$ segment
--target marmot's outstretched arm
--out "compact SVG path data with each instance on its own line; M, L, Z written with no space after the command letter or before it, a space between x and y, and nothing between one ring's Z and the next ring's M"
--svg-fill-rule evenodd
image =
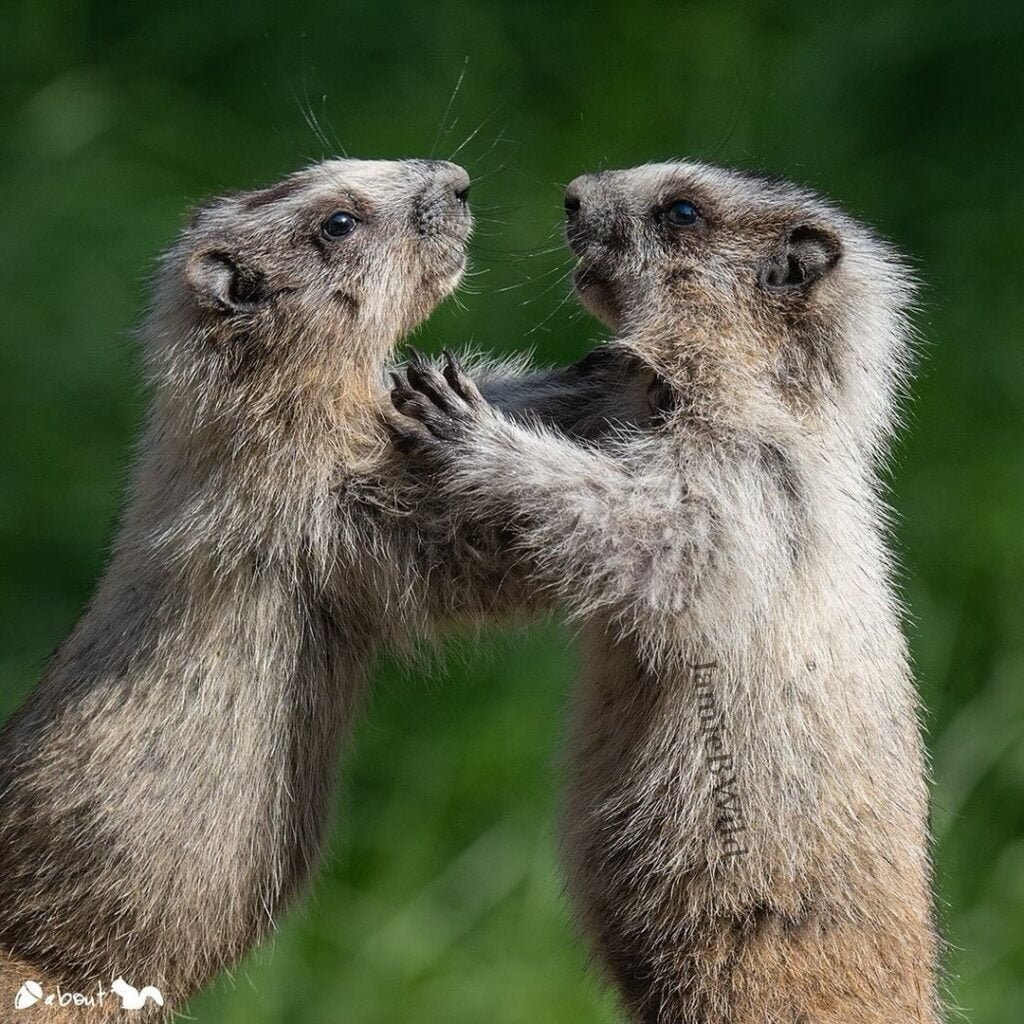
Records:
M398 412L418 419L426 430L406 433L410 443L430 450L439 469L439 485L459 508L484 520L512 523L516 547L527 554L527 564L534 567L536 585L550 588L577 616L605 613L649 648L661 648L667 623L684 609L711 544L712 513L709 503L691 492L681 467L669 464L663 442L636 432L618 445L618 454L576 444L544 427L518 424L492 407L452 356L442 373L418 360L408 368L409 381L392 394Z
M577 362L565 367L538 370L521 358L495 361L484 359L460 357L463 366L487 401L516 422L544 426L575 438L605 443L622 427L648 426L660 415L657 405L661 391L655 374L627 350L601 346L593 350Z

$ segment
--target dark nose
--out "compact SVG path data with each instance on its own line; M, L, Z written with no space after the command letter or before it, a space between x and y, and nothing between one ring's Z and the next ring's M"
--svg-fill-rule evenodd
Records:
M579 254L584 247L603 240L608 231L607 200L604 189L597 187L596 175L583 175L571 181L565 192L564 203L566 215L566 238L571 249Z
M434 173L434 180L442 192L452 196L459 205L464 208L467 206L471 182L467 171L459 165L444 161L430 161L428 165Z
M582 175L570 182L565 192L564 205L567 218L572 221L583 211L588 192L591 184L589 175Z
M443 161L421 161L421 172L429 172L420 179L423 183L415 201L413 214L417 232L422 235L432 235L438 232L454 232L462 237L469 233L473 219L468 204L470 181L468 173L459 165Z

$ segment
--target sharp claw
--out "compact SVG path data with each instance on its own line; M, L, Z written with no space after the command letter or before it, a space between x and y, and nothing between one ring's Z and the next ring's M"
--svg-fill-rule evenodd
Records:
M410 364L407 371L411 387L426 398L438 410L446 416L458 415L460 411L458 399L463 397L461 388L454 381L446 366L441 373L429 364L420 365Z
M420 350L411 344L407 344L406 349L410 356L410 365L415 367L421 369L427 366L429 362L428 357Z
M442 373L449 386L454 390L463 401L470 401L463 383L463 373L456 357L446 348L443 353L445 358L445 364Z
M410 364L406 371L410 387L433 403L437 404L442 400L428 377L428 368L424 365Z

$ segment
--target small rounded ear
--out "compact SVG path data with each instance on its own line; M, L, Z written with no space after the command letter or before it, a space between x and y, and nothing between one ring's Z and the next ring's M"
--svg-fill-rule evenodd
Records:
M197 253L189 258L186 268L186 279L198 298L207 305L226 313L251 312L266 304L269 298L264 274L254 268L244 265L224 251L214 250Z
M762 287L774 292L785 292L805 289L828 273L839 261L841 254L841 246L839 238L829 230L817 226L804 224L788 230L780 240L775 250L762 265L759 276Z

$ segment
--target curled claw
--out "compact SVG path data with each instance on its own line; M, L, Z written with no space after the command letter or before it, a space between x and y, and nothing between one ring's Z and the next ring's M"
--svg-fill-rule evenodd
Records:
M413 447L429 444L431 440L450 441L457 435L460 418L458 411L447 408L442 400L420 385L416 373L409 367L406 381L397 373L392 373L391 378L394 386L390 394L391 403L397 412L417 424L417 435ZM409 450L407 444L403 450Z
M453 400L450 389L445 377L432 366L418 357L407 366L407 376L410 386L425 395L436 405L448 414L453 415L458 414L457 402Z
M392 389L391 401L398 413L415 421L421 429L420 445L429 445L435 442L454 443L464 438L472 431L480 413L487 409L487 403L472 381L463 371L456 357L449 351L444 352L444 366L440 371L429 363L421 351L409 346L409 361L403 373L391 372Z
M414 416L414 405L420 394L410 386L397 372L389 371L393 386L390 396L391 401L396 410L405 415Z
M462 400L472 407L480 408L484 405L485 401L476 386L463 370L460 361L447 347L443 352L445 363L443 370L443 376L450 386Z
M408 361L409 365L420 369L429 365L428 357L420 350L416 347L410 344L405 344L405 349L408 354Z

